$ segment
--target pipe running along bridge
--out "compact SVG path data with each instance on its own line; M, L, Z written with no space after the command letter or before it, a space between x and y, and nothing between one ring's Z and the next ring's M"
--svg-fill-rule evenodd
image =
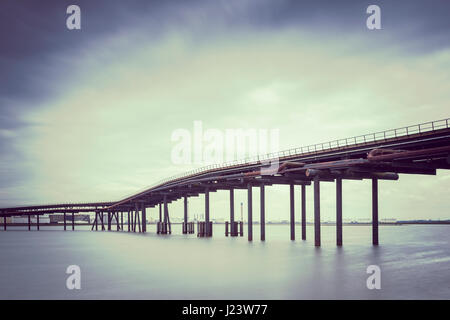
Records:
M34 224L39 231L39 216L55 213L64 213L64 230L66 230L66 214L71 214L72 231L75 227L73 213L86 212L96 213L91 230L98 230L100 222L101 230L110 229L115 222L118 230L124 230L123 213L128 214L128 231L145 233L147 229L146 216L146 209L159 206L159 220L157 224L157 234L171 234L171 226L168 209L168 203L184 198L184 212L183 233L194 233L194 223L188 221L187 198L204 194L205 204L205 220L197 223L198 236L212 237L212 223L210 219L209 193L219 190L229 190L230 200L230 217L226 224L226 235L234 236L243 235L243 223L234 221L234 189L246 189L248 193L248 207L247 234L249 242L253 240L253 220L252 197L253 188L259 188L260 196L260 238L265 241L265 186L277 185L290 185L290 239L295 241L295 185L301 186L300 200L301 204L301 238L306 241L306 187L312 185L314 196L314 240L316 247L321 245L320 204L320 182L336 182L336 244L342 246L342 179L357 180L370 179L372 183L372 244L378 246L378 180L398 180L400 174L436 175L436 169L450 169L450 118L420 124L297 148L254 158L201 168L184 174L165 179L138 193L115 202L81 203L67 203L48 205L0 208L0 218L3 218L3 230L7 229L7 216L28 216L28 230L31 230L30 215L36 216L38 222ZM107 214L108 220L104 223L103 214Z

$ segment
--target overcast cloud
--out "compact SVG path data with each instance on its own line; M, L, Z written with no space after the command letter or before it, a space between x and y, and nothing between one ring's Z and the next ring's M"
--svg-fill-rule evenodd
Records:
M78 201L117 200L165 177L192 169L171 163L171 133L178 128L193 129L193 121L201 120L205 129L259 128L280 130L280 150L448 117L450 92L450 7L448 1L315 1L311 3L300 1L7 1L0 3L0 175L0 205ZM448 207L449 173L439 172L436 177L402 176L399 182L380 182L380 217L405 219L422 218L450 218ZM370 218L370 182L346 182L344 186L344 217L349 218ZM267 194L268 219L288 218L288 187L269 187ZM82 12L82 31L70 31L65 28L66 9L69 4L79 4ZM382 30L371 31L366 28L366 9L369 4L379 4L382 11ZM334 184L323 183L323 219L334 219ZM212 194L212 217L225 217L228 213L227 192ZM191 213L204 213L201 197L191 201ZM181 204L171 204L171 214L182 216ZM236 202L244 201L246 193L238 191Z

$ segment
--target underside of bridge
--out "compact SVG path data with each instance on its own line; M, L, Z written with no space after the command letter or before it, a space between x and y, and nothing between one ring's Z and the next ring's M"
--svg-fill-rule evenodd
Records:
M306 187L312 186L314 197L314 242L316 246L321 246L320 205L320 182L336 182L336 245L341 246L343 242L342 231L342 181L370 179L372 183L372 244L378 246L378 180L399 180L399 174L435 175L437 169L450 169L450 136L449 119L329 142L282 152L275 155L269 155L248 161L209 167L166 180L144 191L116 202L91 203L17 207L0 209L0 214L3 218L4 231L7 227L6 216L28 216L28 228L30 229L30 215L42 215L52 213L64 213L64 229L66 229L66 213L72 214L72 229L74 229L73 214L81 212L96 212L92 230L105 229L111 230L112 223L116 225L117 230L124 230L123 213L128 214L127 229L131 232L146 232L146 208L159 207L159 220L157 227L157 234L171 234L171 227L168 204L179 199L184 199L184 214L183 233L193 233L194 227L193 223L188 221L188 198L204 194L205 202L205 221L197 223L198 236L205 237L212 236L212 224L210 219L209 194L219 190L230 190L230 220L227 224L227 236L229 224L231 236L243 235L242 221L239 225L234 219L234 189L248 190L248 204L247 234L249 242L253 240L253 222L252 194L253 188L259 188L260 196L260 240L265 241L265 186L282 185L290 185L290 239L295 241L295 185L300 186L301 213L300 218L302 239L306 241ZM105 228L104 213L108 216Z

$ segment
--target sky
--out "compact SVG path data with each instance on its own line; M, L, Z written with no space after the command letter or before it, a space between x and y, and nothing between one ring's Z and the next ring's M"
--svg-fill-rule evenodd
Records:
M267 0L161 1L60 1L2 0L0 8L0 206L63 202L110 201L119 200L169 176L190 170L202 165L174 163L171 155L176 143L171 138L180 128L193 133L195 121L201 121L204 130L213 129L222 132L232 129L278 130L280 150L430 121L449 118L450 84L450 3L446 1L271 1ZM400 176L400 181L380 181L380 218L415 219L450 219L448 192L450 185L450 174L439 170L436 176ZM344 181L344 219L369 219L371 215L370 181ZM289 191L287 186L267 187L266 196L266 215L269 220L289 219ZM322 219L335 220L335 187L333 183L322 183ZM220 191L211 195L211 218L226 218L229 212L227 191ZM66 28L67 6L77 4L81 10L81 30L70 30ZM381 30L369 30L366 25L368 5L377 4L381 10ZM190 200L190 214L202 214L204 206L202 196ZM170 205L170 215L182 217L182 201ZM307 201L308 219L312 219L312 191L308 189ZM236 191L236 211L240 202L246 203L246 191ZM258 193L254 190L254 212L258 212ZM299 214L300 191L298 186L296 207ZM156 209L151 209L150 214L156 216Z

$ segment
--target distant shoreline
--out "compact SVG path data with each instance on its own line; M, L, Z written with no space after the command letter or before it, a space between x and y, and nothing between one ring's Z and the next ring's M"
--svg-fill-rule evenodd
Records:
M388 225L392 226L409 225L450 225L450 220L444 220L440 221L432 220L413 220L409 221L383 222L379 221L379 225ZM344 222L342 226L370 226L373 224L370 222ZM52 226L58 227L62 227L65 225L62 223L39 223L39 226L45 227ZM14 227L26 227L29 225L26 223L8 223L7 226ZM266 222L266 225L289 225L289 222ZM321 225L334 226L337 224L334 222L321 222ZM75 223L74 226L92 226L92 224L82 223ZM71 229L73 223L69 222L66 224L67 229ZM181 225L183 222L172 222L171 225ZM214 224L219 225L224 225L226 222L213 222ZM308 227L315 224L312 222L307 222ZM147 225L155 225L155 222L148 222ZM30 226L37 226L37 223L31 223ZM259 225L259 222L253 222L254 225ZM301 222L296 222L296 225L301 225ZM128 226L124 221L124 227ZM114 222L111 226L117 226Z

